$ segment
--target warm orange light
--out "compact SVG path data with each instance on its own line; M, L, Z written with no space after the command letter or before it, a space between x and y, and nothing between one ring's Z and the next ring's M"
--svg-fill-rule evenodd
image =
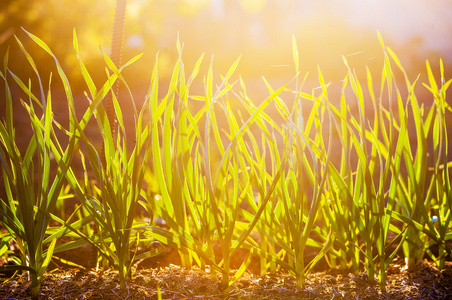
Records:
M240 0L240 3L243 9L248 12L252 13L256 13L262 11L267 1L268 0Z
M296 38L299 51L299 69L303 74L309 71L311 78L316 79L318 64L327 80L336 81L342 80L346 70L341 56L346 56L351 67L364 71L366 65L376 64L383 52L377 38L377 28L382 35L386 44L398 53L404 66L424 65L424 58L436 52L445 58L446 65L451 63L451 41L446 38L450 32L452 25L448 18L452 9L444 4L433 4L427 0L412 0L413 4L383 0L365 1L359 5L351 0L316 1L284 0L128 0L125 41L123 57L125 61L142 52L146 55L130 68L135 77L146 78L152 70L156 52L160 53L160 77L169 76L178 56L175 46L178 34L183 45L183 58L187 68L191 69L203 52L206 58L203 65L207 66L214 54L214 68L220 73L225 73L234 60L242 54L238 72L244 77L257 78L261 76L290 79L295 69L293 65L291 44L292 36ZM78 0L76 5L70 0L42 0L28 3L24 0L18 0L0 8L0 58L9 46L17 46L13 35L26 39L22 27L43 39L62 62L66 62L75 73L79 71L72 45L72 32L75 27L80 47L80 56L85 62L89 69L99 70L101 77L105 75L101 49L109 53L116 0ZM44 57L48 54L37 51Z

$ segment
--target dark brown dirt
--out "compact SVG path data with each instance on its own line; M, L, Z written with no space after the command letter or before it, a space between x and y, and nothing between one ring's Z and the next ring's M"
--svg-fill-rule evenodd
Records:
M304 288L297 287L293 276L286 273L270 274L263 276L257 276L246 272L239 280L232 285L228 296L222 296L221 279L214 275L206 273L197 268L189 270L173 265L161 268L136 270L131 280L128 280L124 290L120 290L118 277L116 271L110 270L57 269L46 274L42 283L40 299L158 299L160 293L162 299L321 299L452 299L452 263L448 262L445 269L440 271L430 262L425 261L424 266L413 272L406 272L401 264L393 264L388 270L388 275L386 291L381 291L378 285L368 283L365 273L355 276L335 270L313 273L308 276ZM1 278L0 293L1 299L30 299L30 285L25 275L10 279Z

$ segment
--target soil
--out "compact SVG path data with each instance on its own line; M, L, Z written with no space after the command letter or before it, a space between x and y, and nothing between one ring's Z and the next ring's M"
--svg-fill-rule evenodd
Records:
M302 288L297 287L295 279L292 275L283 272L261 276L250 273L244 273L230 288L229 295L223 295L221 287L221 277L201 270L195 267L188 270L172 264L163 267L151 268L137 268L127 282L124 290L120 290L118 274L113 270L99 270L84 268L56 268L46 273L42 282L40 292L40 299L160 299L204 299L364 299L447 299L452 300L452 262L446 262L446 267L440 272L433 263L425 260L423 266L414 271L409 272L405 270L402 259L391 265L387 270L387 281L386 290L382 291L378 284L368 282L365 272L356 276L340 270L330 270L312 273L306 277L306 286ZM25 274L10 278L0 278L0 299L31 299L31 286Z

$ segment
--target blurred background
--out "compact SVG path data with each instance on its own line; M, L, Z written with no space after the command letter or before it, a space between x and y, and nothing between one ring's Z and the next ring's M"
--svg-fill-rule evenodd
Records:
M452 60L452 0L369 0L363 1L341 0L321 0L317 1L297 0L128 0L125 43L123 62L140 53L145 53L141 60L126 71L133 76L128 83L137 88L147 88L156 54L159 50L160 76L167 80L177 58L176 46L177 34L184 45L183 59L189 72L199 57L205 52L205 70L214 55L214 74L224 74L235 59L242 55L238 73L252 81L262 75L279 83L287 81L295 74L292 56L292 34L297 38L302 75L310 71L309 78L316 79L318 64L327 80L334 82L342 79L347 72L341 56L346 56L352 66L364 73L366 64L380 74L382 51L377 39L377 30L381 33L386 44L398 54L405 68L414 76L425 70L425 59L429 59L437 71L439 57L443 58L450 75ZM21 27L45 40L58 58L74 86L82 83L72 43L73 28L77 32L82 58L95 80L105 80L105 73L101 50L109 54L116 0L34 0L0 0L0 59L10 47L10 69L21 77L31 75L31 70L16 43L14 34L20 39L37 62L42 73L52 70L53 63L48 55L32 43L25 35Z

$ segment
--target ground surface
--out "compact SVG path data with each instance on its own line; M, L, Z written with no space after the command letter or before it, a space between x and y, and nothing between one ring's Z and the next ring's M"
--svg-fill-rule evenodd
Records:
M322 272L313 273L308 276L305 288L297 288L294 277L284 273L261 276L246 274L231 286L229 296L223 298L219 279L214 278L198 269L187 270L173 265L156 269L143 269L135 271L132 280L127 281L126 289L120 290L118 277L116 272L111 270L101 271L77 269L61 270L47 273L41 287L41 299L158 299L159 288L162 299L339 299L452 299L452 263L449 262L444 270L440 271L430 262L426 262L417 271L409 273L403 269L402 265L394 264L388 270L387 288L383 293L377 285L369 284L364 273L357 276L333 270ZM8 281L2 280L0 288L0 299L30 299L30 286L26 277L22 276Z

